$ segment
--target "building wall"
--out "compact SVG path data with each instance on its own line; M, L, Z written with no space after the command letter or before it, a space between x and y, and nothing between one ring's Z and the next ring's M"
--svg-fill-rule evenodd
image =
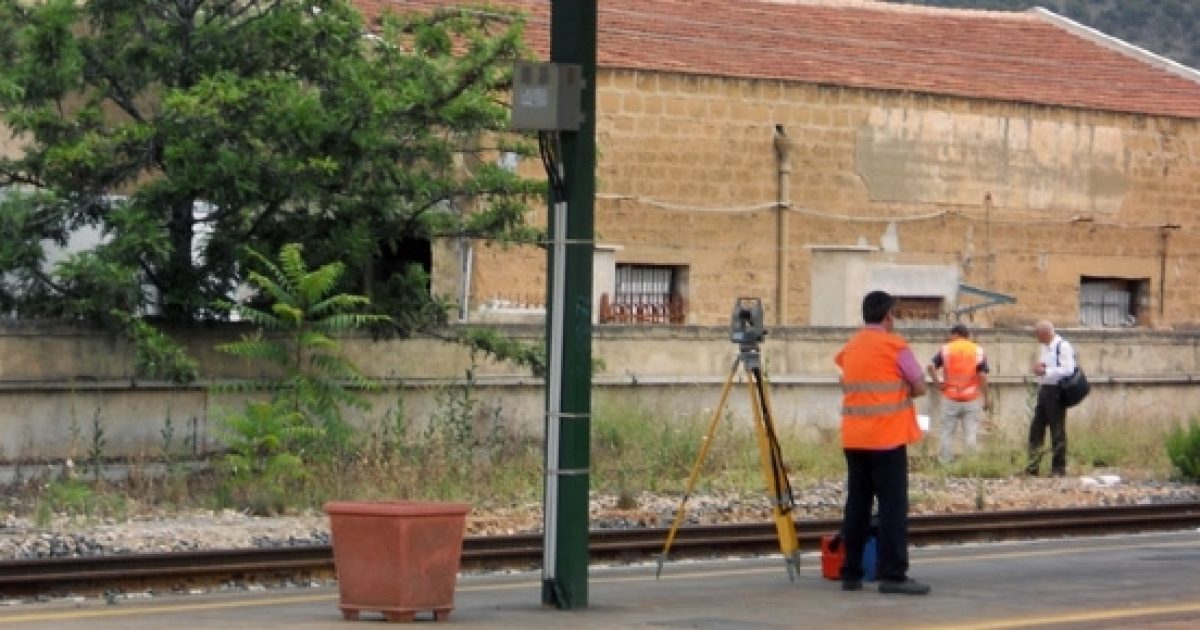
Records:
M807 325L813 304L829 298L813 291L811 246L872 246L932 265L957 265L964 283L1017 297L1017 304L979 312L977 321L988 324L1024 323L1046 316L1065 326L1078 323L1080 276L1131 278L1148 281L1138 324L1183 327L1200 324L1200 287L1192 280L1200 263L1196 220L1200 212L1200 121L828 86L623 70L600 70L597 101L598 183L596 239L619 247L617 263L687 265L691 324L721 324L736 295L762 296L770 321L777 322L779 278L787 285L786 324ZM544 253L493 250L476 258L479 270L472 293L475 308L493 295L543 291ZM791 142L784 276L779 273L779 163L771 140L781 124Z
M237 327L176 331L202 366L203 382L185 386L134 378L130 347L117 338L65 326L0 325L0 464L84 457L97 424L103 432L106 456L161 457L168 420L178 449L185 440L200 455L221 448L221 417L242 408L243 396L210 388L211 384L268 375L257 365L215 353L212 346L246 331ZM743 387L745 370L732 371L738 351L727 325L715 327L679 326L606 326L597 328L592 352L600 367L593 377L594 409L646 409L665 419L708 418L719 400L723 384L733 373L740 384L731 391L727 409L736 422L751 421L750 399ZM346 356L367 374L385 384L380 391L364 395L374 403L370 412L348 414L353 423L375 428L401 410L410 426L419 427L446 410L447 396L459 395L468 369L473 373L479 435L488 435L497 423L504 431L537 437L544 427L545 383L517 366L483 361L473 364L466 348L430 339L377 341L353 336L342 341ZM1074 330L1063 333L1074 343L1095 388L1088 400L1071 412L1072 431L1097 421L1125 424L1135 431L1143 424L1191 418L1200 413L1200 333ZM841 394L832 357L854 330L850 328L771 328L760 350L775 418L780 427L809 431L814 437L837 428ZM1029 423L1031 383L1029 369L1037 354L1031 329L981 330L976 337L988 353L995 406L991 422L1009 436L1020 436ZM928 362L945 337L945 330L916 329L903 331L919 360ZM541 338L542 326L504 327L506 334L529 341ZM917 400L921 413L930 412L930 398Z

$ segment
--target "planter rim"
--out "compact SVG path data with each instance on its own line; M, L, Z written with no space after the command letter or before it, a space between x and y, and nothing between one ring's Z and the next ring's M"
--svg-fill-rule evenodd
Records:
M335 501L324 503L323 510L330 515L395 516L453 516L466 515L471 509L471 504L450 502L393 500L382 501Z

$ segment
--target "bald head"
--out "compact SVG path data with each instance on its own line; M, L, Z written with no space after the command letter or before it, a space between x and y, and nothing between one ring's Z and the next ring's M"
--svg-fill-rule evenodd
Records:
M1049 343L1055 337L1055 329L1052 323L1048 320L1039 320L1035 326L1035 336L1040 343Z

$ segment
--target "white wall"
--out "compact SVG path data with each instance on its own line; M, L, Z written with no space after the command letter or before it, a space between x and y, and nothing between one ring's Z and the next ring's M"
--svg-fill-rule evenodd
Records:
M861 323L861 297L871 290L884 290L896 296L943 298L943 311L953 310L957 305L960 276L957 264L937 264L906 262L904 255L870 246L856 245L852 246L809 246L812 259L810 287L814 298L810 307L810 321L812 326L855 326Z

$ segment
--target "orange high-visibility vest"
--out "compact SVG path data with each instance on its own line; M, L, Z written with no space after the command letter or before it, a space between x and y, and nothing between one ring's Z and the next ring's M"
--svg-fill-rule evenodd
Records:
M945 378L943 393L949 399L962 402L974 400L980 394L980 380L978 370L980 355L978 345L967 339L956 339L942 346L942 355Z
M921 437L909 391L898 364L899 353L908 346L901 337L882 330L863 328L836 355L835 361L842 369L843 404L842 409L842 443L844 448L857 449L884 450L915 442Z

